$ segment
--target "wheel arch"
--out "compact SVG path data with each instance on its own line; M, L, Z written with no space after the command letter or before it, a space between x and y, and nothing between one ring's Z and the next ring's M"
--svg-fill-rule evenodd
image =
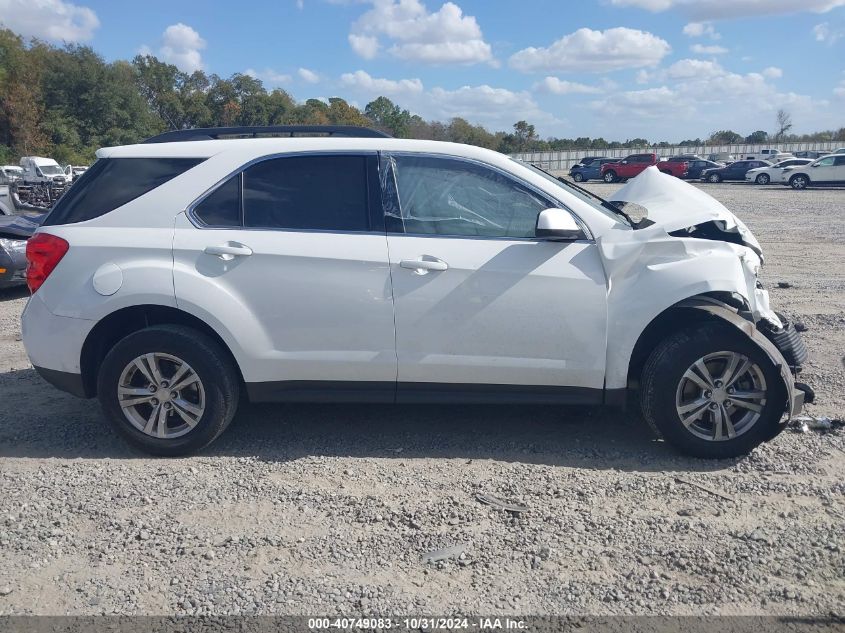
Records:
M100 365L107 354L117 342L132 333L153 325L161 325L165 324L182 325L193 328L205 334L218 343L230 359L241 384L244 382L240 367L232 351L220 334L203 320L189 313L174 307L154 304L147 304L127 307L115 311L102 318L87 336L83 344L80 357L80 366L85 396L90 398L97 395L97 376Z

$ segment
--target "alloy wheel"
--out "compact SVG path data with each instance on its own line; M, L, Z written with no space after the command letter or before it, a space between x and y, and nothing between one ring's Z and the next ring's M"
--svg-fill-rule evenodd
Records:
M198 424L205 410L205 389L198 375L185 361L171 354L159 353L148 353L134 359L122 370L117 389L118 401L126 419L138 430L149 436L164 439L173 439L187 434Z
M693 363L682 376L676 391L676 410L682 424L695 436L708 441L724 441L732 439L750 430L760 418L766 402L767 392L766 383L762 369L745 355L730 351L721 351L706 355Z

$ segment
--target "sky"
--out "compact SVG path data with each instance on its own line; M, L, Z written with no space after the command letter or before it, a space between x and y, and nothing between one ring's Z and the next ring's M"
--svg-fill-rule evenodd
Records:
M611 141L640 137L655 141L705 137L715 130L732 129L745 135L757 130L773 131L778 108L790 112L797 133L845 127L845 0L457 0L445 3L439 0L145 0L139 3L108 0L0 0L0 23L25 37L89 45L110 61L148 52L187 71L199 69L225 77L240 71L260 78L268 89L281 87L298 100L339 96L360 108L380 94L426 119L443 120L458 116L493 130L509 130L518 119L533 123L541 137L603 137Z

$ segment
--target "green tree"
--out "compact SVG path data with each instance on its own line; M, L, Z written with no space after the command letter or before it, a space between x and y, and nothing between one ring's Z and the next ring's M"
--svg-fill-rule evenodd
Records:
M745 139L745 143L758 144L766 143L768 139L768 133L762 130L758 130L749 135Z
M744 139L744 137L737 133L731 130L722 130L711 133L708 142L712 144L732 144L741 143Z

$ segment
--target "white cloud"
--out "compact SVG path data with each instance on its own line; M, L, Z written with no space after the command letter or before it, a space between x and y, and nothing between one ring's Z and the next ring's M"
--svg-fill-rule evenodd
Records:
M782 69L772 66L764 69L761 73L764 77L771 79L776 79L782 77L783 73Z
M709 45L693 44L689 49L694 53L702 55L721 55L729 52L728 48L716 45Z
M842 80L834 90L834 94L839 97L845 99L845 80Z
M721 35L716 31L713 25L709 22L690 22L684 26L682 33L690 37L698 37L707 36L713 39L720 39Z
M249 76L261 80L263 84L271 88L280 86L290 82L292 78L291 75L278 72L270 68L266 68L262 71L258 71L252 68L248 68L243 73Z
M610 0L612 5L624 7L636 7L658 13L673 8L677 8L697 20L710 20L797 13L802 12L825 13L835 8L845 6L845 0L804 0L800 2L792 0L633 0Z
M433 64L471 64L483 62L494 63L491 46L484 41L482 32L474 16L464 15L461 8L452 2L445 2L437 12L430 12L420 0L372 0L374 6L353 23L349 37L350 44L354 52L365 59L373 59L381 47L380 37L384 37L393 44L386 50L393 56L411 61Z
M191 27L180 22L176 24L168 26L163 33L159 53L160 57L165 61L175 65L181 70L188 73L203 69L201 52L206 46L206 41L200 37L199 33Z
M389 96L407 96L422 93L423 89L423 83L418 79L407 79L393 80L381 78L375 78L371 76L363 70L359 70L352 73L346 73L341 76L341 83L345 86L363 91L368 93Z
M552 76L547 76L541 81L535 84L534 89L540 92L544 92L557 95L572 94L594 94L603 92L602 88L560 79Z
M91 40L100 23L96 13L88 7L80 6L61 0L0 0L0 24L24 37L35 37L55 41L82 42Z
M828 22L824 22L814 26L813 31L816 41L822 42L831 45L841 38L845 37L845 29L838 29L832 28Z
M657 65L669 51L670 47L666 41L648 32L621 27L617 27L603 31L582 28L556 41L546 48L526 48L512 55L509 62L512 67L526 72L537 71L563 71L602 72L628 68L635 68Z
M300 67L297 72L300 78L307 83L315 84L320 82L320 77L317 73L306 68Z

